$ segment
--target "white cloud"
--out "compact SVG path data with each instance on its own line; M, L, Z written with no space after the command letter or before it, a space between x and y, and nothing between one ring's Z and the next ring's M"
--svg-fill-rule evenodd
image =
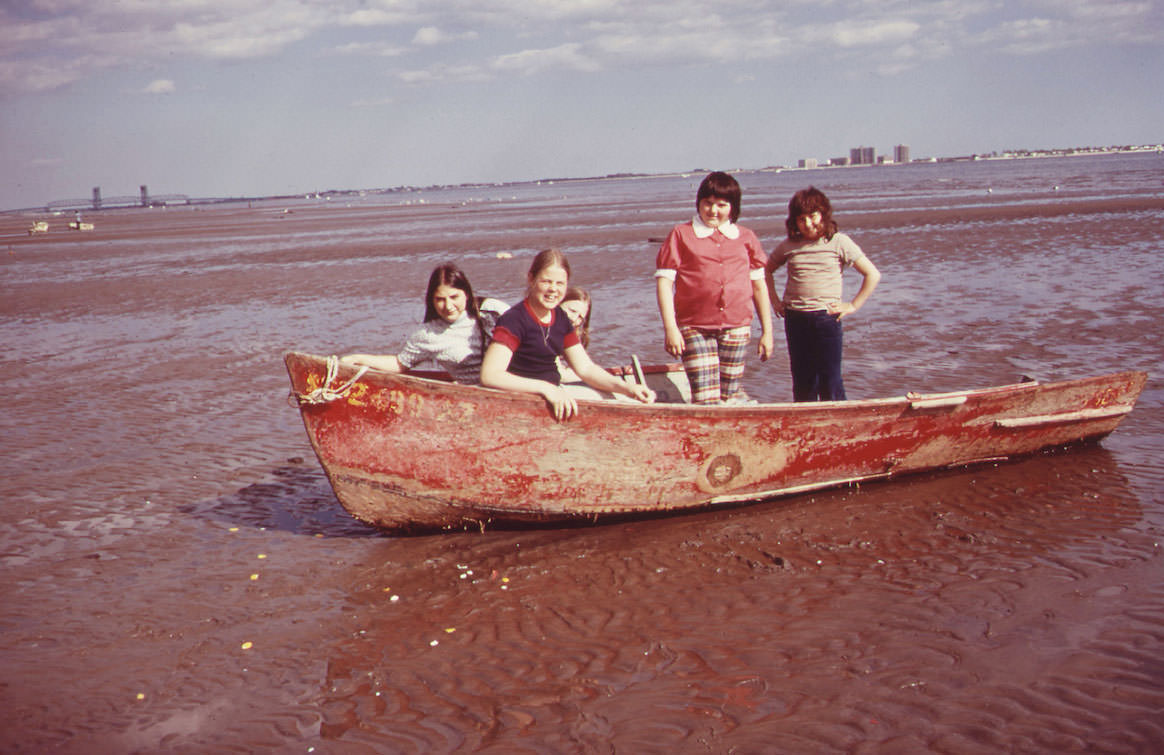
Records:
M1099 20L1117 20L1136 19L1150 15L1153 10L1153 2L1119 2L1112 0L1099 1L1095 0L1078 0L1074 2L1065 4L1065 10L1070 16L1082 19Z
M397 76L404 84L417 85L435 82L442 80L442 76L438 68L427 70L411 70L399 72Z
M490 63L490 68L496 71L513 72L525 75L531 75L552 69L564 69L580 71L598 71L601 66L582 51L582 46L577 43L567 43L553 48L539 49L530 49L498 56Z
M364 99L353 101L350 107L357 108L366 108L381 107L394 104L396 99L390 97L384 97L380 98Z
M0 61L0 92L15 91L49 91L72 83L84 76L85 70L77 66L58 66L35 60L15 60L13 61Z
M413 17L409 14L381 9L366 9L362 8L342 15L337 19L340 26L369 27L390 26L408 22Z
M145 94L169 94L176 91L176 85L172 80L166 79L158 79L149 84L140 91Z
M426 26L417 30L412 40L414 44L423 45L435 45L447 40L447 36L442 33L437 27L431 26Z
M407 51L405 47L394 45L379 41L374 42L352 42L335 47L330 50L331 53L342 55L353 55L379 57L398 57Z
M230 20L222 20L215 23L200 24L184 22L175 25L172 39L189 53L211 58L241 59L267 57L281 50L291 43L304 39L309 32L302 27L269 25L265 28L251 26Z
M476 65L455 65L439 64L426 69L403 71L397 74L397 78L405 84L414 85L419 85L438 82L452 82L483 81L492 78L489 74Z
M1004 48L1011 52L1025 54L1041 52L1061 46L1067 42L1062 24L1043 18L1033 18L1005 23L998 28L994 38L1004 43Z
M274 57L296 44L309 56L332 53L414 57L413 68L397 76L411 82L473 79L488 75L532 75L557 69L589 72L664 63L708 61L727 64L815 53L825 44L848 55L859 70L899 70L924 60L961 51L1032 54L1057 47L1164 41L1159 3L1142 0L888 0L834 0L824 3L801 0L721 0L709 8L703 0L352 0L136 0L10 0L0 7L4 44L0 51L0 93L51 90L112 68L141 68L195 60L250 60ZM423 58L435 45L441 45L442 61L431 68Z
M440 29L434 26L425 26L417 30L412 40L413 45L428 46L466 40L474 39L478 36L476 32L470 31L457 34L451 34Z
M329 13L308 0L204 0L200 2L168 2L164 0L127 0L116 3L93 3L80 0L36 0L34 8L17 7L15 3L0 6L0 24L6 44L0 50L0 92L46 91L110 69L203 58L216 59L251 59L274 55L292 43L305 39L324 28L338 23Z
M1159 43L1164 40L1164 11L1149 2L1115 2L1108 0L1030 0L1016 6L1012 18L998 22L972 39L977 45L1014 54L1031 55L1061 49L1100 44L1109 45Z
M921 27L917 22L906 20L886 20L871 24L846 24L835 29L832 34L833 40L842 47L873 46L879 46L889 44L898 44L915 36Z

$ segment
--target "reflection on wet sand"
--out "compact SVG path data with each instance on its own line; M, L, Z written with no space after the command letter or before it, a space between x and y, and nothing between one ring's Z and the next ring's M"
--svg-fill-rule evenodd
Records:
M781 741L785 750L846 749L896 731L895 747L927 749L970 746L1009 749L1034 732L1041 748L1070 742L1078 707L1103 704L1129 721L1149 718L1164 692L1149 689L1106 703L1102 677L1119 677L1129 659L1151 660L1127 645L1114 657L1076 660L1080 650L1151 635L1164 613L1114 608L1123 590L1106 586L1106 569L1119 565L1127 578L1153 583L1144 535L1133 530L1142 513L1108 451L1090 447L1009 464L701 515L630 522L593 529L506 531L471 537L469 548L459 537L390 540L372 550L349 585L354 632L328 655L321 736L391 749L504 749L528 743L583 750L595 736L619 750L699 745L753 749ZM1102 481L1104 497L1070 493Z

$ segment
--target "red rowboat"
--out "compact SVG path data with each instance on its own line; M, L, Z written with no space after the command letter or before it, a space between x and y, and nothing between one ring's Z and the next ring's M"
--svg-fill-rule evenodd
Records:
M566 423L555 422L541 397L450 383L427 374L388 374L341 365L333 358L290 351L284 358L310 441L341 504L359 520L393 530L484 528L490 522L595 519L603 515L678 511L757 500L922 471L998 460L1107 436L1132 409L1147 379L1145 372L1128 372L1050 383L1028 382L977 390L865 400L704 407L681 403L687 383L679 366L614 370L626 380L644 379L661 397L654 405L618 400L581 401L579 415Z

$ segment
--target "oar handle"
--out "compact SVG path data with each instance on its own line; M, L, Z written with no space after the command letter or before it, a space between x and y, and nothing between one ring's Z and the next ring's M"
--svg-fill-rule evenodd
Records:
M637 382L641 385L646 385L645 375L640 361L637 355L632 355L631 357L634 374Z

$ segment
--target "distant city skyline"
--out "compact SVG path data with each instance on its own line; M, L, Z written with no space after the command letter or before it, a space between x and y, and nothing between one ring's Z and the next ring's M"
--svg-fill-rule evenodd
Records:
M138 195L105 196L100 186L92 187L90 199L75 197L52 200L41 206L14 208L0 208L0 212L21 210L71 212L75 210L96 211L115 208L148 207L205 202L217 202L297 196L301 194L194 196L178 193L159 195L150 193L148 185L140 185ZM1147 151L1164 152L1164 142L1149 144L1037 149L921 158L915 162L943 162L982 159L1015 159ZM902 164L916 161L909 158L909 145L895 145L893 158L881 160L888 155L875 155L873 162L855 165L850 162L852 156L833 158L823 162L813 158L801 158L795 167L801 169L840 167L863 167ZM304 197L363 193L384 193L425 188L477 185L477 182L462 182L457 184L414 186L353 187L322 189L302 193ZM563 177L543 177L505 183L532 183L546 181L588 180L643 175L668 175L676 173L697 172L690 169L683 169L644 174L616 174ZM789 170L794 166L773 165L764 167L738 168L727 172L780 170ZM866 150L874 148L852 148Z
M1119 152L1164 151L1164 141L1158 143L1060 148L1043 148L970 153L963 155L948 155L911 158L909 145L898 144L892 147L893 154L879 153L872 147L851 148L849 157L820 158L799 158L794 165L775 165L729 169L728 172L846 167L863 167L867 165L901 164L912 162L943 162L959 160L1034 157L1047 157ZM105 196L101 186L92 187L89 199L78 196L57 198L40 205L24 207L0 207L0 212L49 210L66 211L82 210L89 211L116 208L162 206L198 202L213 202L298 196L415 190L432 186L473 185L480 182L459 182L455 184L408 185L318 188L304 192L294 192L289 194L197 196L181 193L151 194L148 185L139 185L137 194ZM684 168L640 174L636 173L577 176L545 176L502 183L580 180L613 177L620 175L665 175L692 170ZM874 158L870 163L852 164L852 153L858 149L873 150Z

